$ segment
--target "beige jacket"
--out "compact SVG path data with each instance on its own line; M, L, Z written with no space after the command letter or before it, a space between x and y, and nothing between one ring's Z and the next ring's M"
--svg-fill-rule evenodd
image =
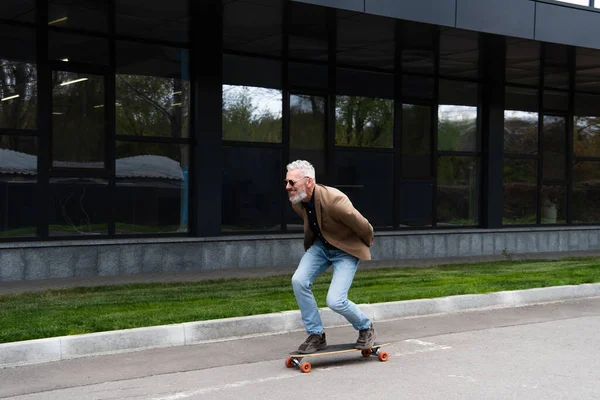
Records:
M346 195L337 189L318 184L315 188L313 194L317 220L323 236L330 244L362 260L370 260L371 256L369 248L374 238L373 228L368 221L354 207ZM309 226L308 218L301 204L292 204L293 209L304 220L304 246L306 251L312 245L316 238Z

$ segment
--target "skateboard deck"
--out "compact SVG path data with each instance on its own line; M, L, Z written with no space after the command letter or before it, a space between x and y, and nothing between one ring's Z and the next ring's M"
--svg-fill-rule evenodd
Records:
M380 361L385 362L389 358L388 353L384 351L380 351L380 348L388 345L391 343L375 343L370 349L355 349L354 347L355 343L349 343L345 344L340 344L329 346L323 350L308 354L303 354L295 352L290 353L288 357L285 361L285 365L289 368L297 367L304 373L309 373L312 367L310 363L302 360L305 358L331 355L355 352L361 352L363 357L369 357L372 355L376 355Z

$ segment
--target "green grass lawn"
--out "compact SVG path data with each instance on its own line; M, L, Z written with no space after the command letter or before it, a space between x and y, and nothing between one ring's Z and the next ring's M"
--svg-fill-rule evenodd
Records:
M152 284L135 284L99 287L88 287L0 296L0 343L51 337L239 316L243 316L297 309L290 282L291 275L265 278L234 279L178 283ZM600 282L600 258L579 258L556 261L511 261L410 268L384 268L358 271L349 295L355 303L374 303L465 294L472 294L562 285ZM325 306L325 297L331 275L326 273L316 281L313 289L320 306Z

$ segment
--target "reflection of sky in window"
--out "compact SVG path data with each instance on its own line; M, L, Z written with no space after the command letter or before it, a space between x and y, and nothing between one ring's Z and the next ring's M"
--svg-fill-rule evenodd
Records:
M447 105L440 105L438 109L438 120L448 120L457 121L472 120L477 119L477 107L469 106Z
M509 110L505 110L504 115L505 120L510 119L532 122L538 123L538 113L536 112L514 111Z
M589 0L556 0L565 3L573 4L578 5L585 6L589 6L590 3ZM598 7L597 5L596 7Z
M280 90L246 86L241 86L223 85L223 98L225 103L231 102L233 100L238 98L240 94L246 93L249 97L253 108L253 117L257 117L263 114L267 111L280 119L282 115L282 94Z

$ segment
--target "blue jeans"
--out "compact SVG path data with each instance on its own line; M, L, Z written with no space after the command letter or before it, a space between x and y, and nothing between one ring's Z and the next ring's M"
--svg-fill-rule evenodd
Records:
M324 331L317 304L312 291L312 285L316 277L328 269L329 265L333 265L333 275L327 296L327 306L333 311L345 317L356 330L361 330L369 328L371 323L367 316L352 302L348 300L347 295L359 263L359 259L341 250L328 250L318 238L303 256L292 278L292 285L295 296L300 309L303 323L308 334L320 334Z

